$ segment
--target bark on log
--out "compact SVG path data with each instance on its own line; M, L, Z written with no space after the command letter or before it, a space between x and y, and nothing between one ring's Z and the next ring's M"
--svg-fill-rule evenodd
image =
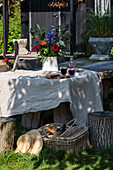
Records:
M90 141L91 145L95 146L100 149L107 148L111 146L112 144L113 146L113 112L93 112L88 114L88 121L89 131Z
M32 112L23 114L22 117L21 123L23 127L30 130L31 129L36 129L42 125L41 112L39 111L37 112L32 113L34 112Z
M0 152L2 152L7 149L13 149L14 139L14 135L16 124L16 120L12 118L6 118L0 117Z
M54 118L54 122L57 123L65 123L69 122L72 118L72 114L70 110L70 103L68 102L63 102L65 103L61 103L59 106L52 110Z

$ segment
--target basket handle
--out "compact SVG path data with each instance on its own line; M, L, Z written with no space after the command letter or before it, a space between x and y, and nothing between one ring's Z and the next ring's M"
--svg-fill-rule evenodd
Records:
M76 125L77 119L75 118L73 119L65 125L67 126L71 123L73 124L72 125L68 127L70 128L67 128L67 130L59 136L61 137L68 131L75 125ZM72 123L72 122L73 122L74 123Z

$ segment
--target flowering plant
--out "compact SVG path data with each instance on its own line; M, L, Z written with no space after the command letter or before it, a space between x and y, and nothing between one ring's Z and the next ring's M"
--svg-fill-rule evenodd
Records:
M68 50L67 46L70 42L70 35L71 35L69 31L68 32L67 27L62 27L59 29L60 28L55 29L53 25L51 29L52 30L46 31L48 30L41 30L40 25L39 27L39 23L38 25L37 23L38 31L34 29L31 28L30 31L31 35L32 33L32 38L37 40L36 43L36 45L32 47L31 52L35 50L36 50L38 54L42 59L42 61L41 59L42 62L45 57L55 56L59 57L60 56L64 56Z

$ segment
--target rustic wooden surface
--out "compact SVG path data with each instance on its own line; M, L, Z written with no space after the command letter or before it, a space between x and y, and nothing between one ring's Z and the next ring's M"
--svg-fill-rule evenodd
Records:
M66 102L62 103L57 107L52 110L54 118L54 122L57 123L65 123L69 122L72 118L72 114L70 110L70 103L69 102Z
M112 144L113 146L113 112L92 112L94 113L89 113L88 116L88 121L89 131L90 141L91 145L92 145L100 149L102 149L110 147Z
M42 125L41 114L41 112L39 111L37 112L33 113L35 112L26 113L22 115L21 123L24 128L29 129L36 129Z
M113 77L113 60L109 61L102 61L100 62L98 61L94 63L89 63L91 64L80 66L83 68L94 71L98 72L102 79L106 78L110 78Z
M112 86L113 88L113 62L112 60L110 61L105 61L97 62L86 65L81 66L81 68L83 68L94 71L98 72L102 81L103 87L103 97L105 100L108 96L109 90Z
M16 120L12 118L4 118L0 117L0 152L4 152L3 151L10 148L11 149L13 149L14 139L14 135L16 123Z

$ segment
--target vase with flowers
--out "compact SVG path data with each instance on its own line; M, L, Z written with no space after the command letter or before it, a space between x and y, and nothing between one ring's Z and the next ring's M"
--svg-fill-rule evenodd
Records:
M57 58L60 57L65 56L65 55L68 50L68 45L70 42L70 32L69 32L67 27L61 27L60 29L58 28L55 29L53 25L49 31L45 30L41 30L41 29L38 23L37 25L38 29L38 31L34 29L31 28L30 31L31 34L33 39L36 39L36 45L32 47L31 52L35 50L36 51L37 51L38 56L41 57L41 62L43 62L42 69L42 70L49 71L58 71L58 67Z

